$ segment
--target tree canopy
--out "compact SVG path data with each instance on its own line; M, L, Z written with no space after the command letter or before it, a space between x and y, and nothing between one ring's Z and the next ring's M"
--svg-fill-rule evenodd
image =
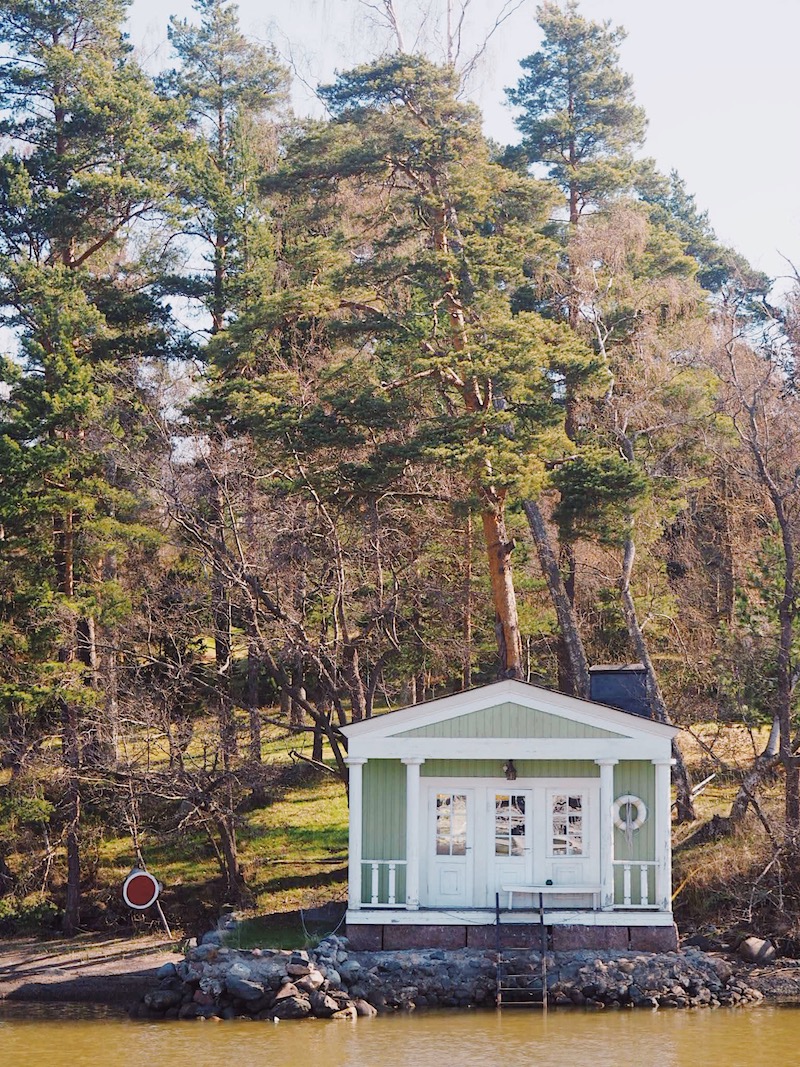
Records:
M0 892L24 897L32 878L20 841L51 870L54 838L66 848L60 901L67 930L78 929L92 827L121 816L111 797L141 795L155 825L202 827L210 839L228 897L247 897L236 834L246 804L259 804L269 775L263 732L279 728L310 744L304 759L345 779L345 723L496 677L513 676L586 696L590 663L642 660L657 716L776 727L748 770L731 817L742 818L769 771L781 766L786 784L784 847L794 847L800 821L796 763L797 591L796 288L781 300L770 294L770 281L720 240L683 180L640 157L647 122L619 56L623 30L585 18L573 1L538 8L541 39L509 93L522 141L510 147L491 142L453 64L399 50L344 71L318 91L325 117L298 119L289 106L290 73L270 46L249 40L226 0L197 0L192 18L171 20L172 67L153 78L139 66L122 30L127 5L117 0L10 0L0 7L0 135L0 304L9 350L0 363L0 749ZM691 783L678 751L679 816L691 818Z

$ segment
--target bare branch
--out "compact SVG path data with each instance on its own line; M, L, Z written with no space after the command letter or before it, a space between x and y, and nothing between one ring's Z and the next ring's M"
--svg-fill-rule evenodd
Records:
M491 39L503 24L525 4L528 0L505 0L494 22L478 48L460 71L460 75L462 82L466 81L473 73L478 63L485 53ZM468 1L462 7L462 19L459 23L458 31L459 51L460 49L463 17Z
M394 4L394 0L380 0L374 3L369 0L360 0L362 6L377 13L380 21L388 25L395 39L398 53L405 53L405 49L404 40Z

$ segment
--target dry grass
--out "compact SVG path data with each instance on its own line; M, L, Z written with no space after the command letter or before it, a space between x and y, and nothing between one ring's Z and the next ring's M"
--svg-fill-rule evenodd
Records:
M698 782L714 772L719 777L730 780L749 767L756 755L764 749L769 735L769 727L759 726L750 728L738 723L701 722L681 731L678 737L678 742L693 779Z
M750 931L775 938L789 954L796 955L800 946L800 901L795 860L790 856L784 844L783 779L780 773L766 779L755 792L760 815L750 809L742 824L732 830L725 824L744 772L751 766L754 756L764 748L770 731L766 727L753 729L737 724L700 723L680 735L679 742L694 782L700 781L713 773L716 777L695 800L697 822L674 828L673 902L678 923L684 933L692 929L732 933Z

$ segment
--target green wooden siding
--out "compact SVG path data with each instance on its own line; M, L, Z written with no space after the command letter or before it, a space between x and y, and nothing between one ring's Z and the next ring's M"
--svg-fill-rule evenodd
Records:
M421 777L502 778L504 777L502 760L470 760L466 759L454 760L435 759L426 761L421 767ZM555 778L576 777L596 778L600 776L600 769L593 761L545 760L514 760L518 775L518 779L551 777Z
M404 859L406 855L406 767L399 760L371 759L363 767L363 813L362 859L366 861L373 860L393 860ZM371 871L368 865L362 863L362 900L369 901L371 888ZM397 871L396 900L402 904L405 900L405 866L398 866ZM386 901L388 892L388 867L380 866L380 899Z
M614 796L633 795L643 800L647 809L647 819L640 828L632 832L629 839L624 832L614 827L614 860L655 860L655 767L649 760L636 761L622 761L614 767ZM623 869L615 866L615 902L623 903ZM632 903L639 903L639 867L633 866L632 871ZM654 895L655 871L651 866L649 873L650 897Z
M513 702L498 705L399 733L397 737L466 738L609 738L621 735L607 730L582 724L569 718L528 708Z
M406 767L399 760L379 759L369 759L363 770L363 793L364 831L362 841L362 856L364 860L400 859L405 857L406 837Z
M370 901L371 873L368 860L403 860L406 854L406 766L398 759L369 759L363 770L363 801L364 821L362 839L362 901ZM639 903L639 871L634 862L655 859L655 768L649 760L629 761L622 760L614 768L614 797L629 794L642 798L647 808L647 820L627 841L625 833L614 828L614 859L632 861L632 903ZM422 777L438 777L464 780L465 784L471 779L503 778L502 760L425 760L420 769ZM593 761L545 760L515 760L519 779L598 778L601 770ZM405 866L399 865L396 878L396 898L399 904L405 900ZM388 892L388 867L380 865L379 899L386 901ZM623 899L623 868L615 868L615 900L620 904ZM655 872L650 867L650 893L654 894Z

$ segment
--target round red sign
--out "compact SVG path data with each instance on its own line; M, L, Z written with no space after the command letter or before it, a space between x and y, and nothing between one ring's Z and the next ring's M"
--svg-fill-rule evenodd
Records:
M123 898L128 906L137 910L144 910L151 906L157 900L161 887L155 877L148 872L135 868L128 876L123 885L122 892Z

